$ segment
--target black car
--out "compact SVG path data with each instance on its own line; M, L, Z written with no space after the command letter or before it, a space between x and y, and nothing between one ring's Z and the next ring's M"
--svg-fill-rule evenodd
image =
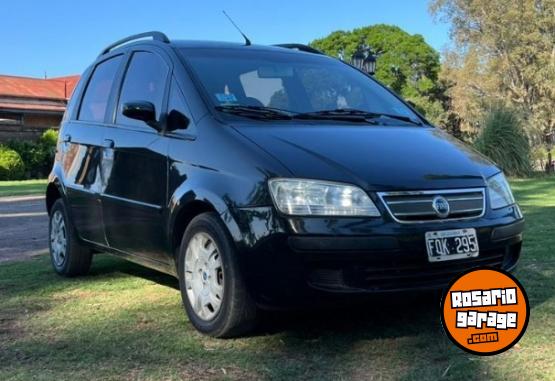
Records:
M94 252L108 252L177 277L188 316L197 330L220 338L245 333L255 322L258 308L288 307L332 295L398 292L442 288L461 271L481 265L513 270L520 255L524 220L501 170L490 161L430 123L389 89L355 67L303 45L262 46L211 42L171 41L159 31L126 38L108 47L84 73L70 101L62 123L56 157L45 198L50 219L50 252L54 270L65 277L86 274Z

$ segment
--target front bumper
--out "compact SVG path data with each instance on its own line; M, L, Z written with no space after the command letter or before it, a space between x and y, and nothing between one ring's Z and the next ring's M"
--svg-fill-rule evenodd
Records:
M516 205L495 211L488 211L485 216L475 220L440 222L405 225L385 219L339 218L335 219L317 218L285 218L277 214L273 208L241 209L241 229L244 233L238 245L242 265L251 291L259 304L272 306L304 303L309 300L334 294L361 294L414 291L443 288L457 275L469 269L480 266L489 266L510 271L515 268L520 256L524 220ZM480 250L479 257L433 263L428 261L424 236L427 231L447 230L462 228L476 228Z

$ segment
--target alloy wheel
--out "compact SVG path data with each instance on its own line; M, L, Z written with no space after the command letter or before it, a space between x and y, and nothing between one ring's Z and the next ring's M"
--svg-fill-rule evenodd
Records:
M50 245L52 257L55 265L59 267L63 266L67 256L67 234L65 222L61 211L56 210L52 216L51 219Z
M224 278L223 267L220 253L218 248L214 241L207 233L199 232L194 235L190 240L185 255L185 261L184 265L185 275L185 285L188 298L193 310L197 316L203 320L208 321L214 318L218 313L221 307L224 293Z

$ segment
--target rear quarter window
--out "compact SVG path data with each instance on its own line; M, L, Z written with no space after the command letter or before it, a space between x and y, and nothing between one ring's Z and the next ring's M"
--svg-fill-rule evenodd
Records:
M75 111L78 106L79 99L81 98L81 93L84 86L84 82L86 81L85 77L89 77L86 72L81 78L74 89L66 107L62 120L62 122L66 122L71 119L75 119L76 117Z

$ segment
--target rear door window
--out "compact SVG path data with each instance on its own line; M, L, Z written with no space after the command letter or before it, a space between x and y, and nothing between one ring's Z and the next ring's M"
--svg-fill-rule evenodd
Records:
M102 62L96 66L87 86L82 100L78 116L78 120L100 123L104 121L109 98L117 72L122 60L123 56L119 55Z
M165 61L158 55L150 52L140 51L133 54L132 58L127 70L121 91L118 107L116 122L118 124L141 127L146 126L145 122L128 118L122 114L123 106L126 102L144 101L151 102L155 108L157 121L161 115L169 68Z

